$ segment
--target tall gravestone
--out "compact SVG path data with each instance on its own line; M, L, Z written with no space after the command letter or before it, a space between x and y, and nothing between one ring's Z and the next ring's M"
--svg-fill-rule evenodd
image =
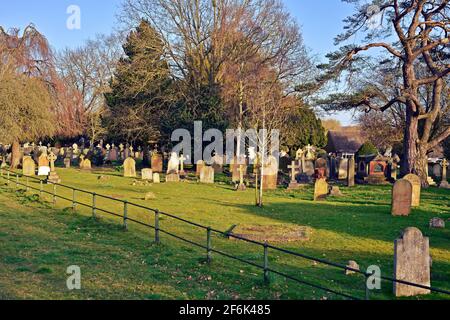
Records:
M450 189L450 186L447 180L447 170L448 162L445 158L442 163L442 167L441 182L439 186L441 188L446 189Z
M205 162L203 160L199 160L198 162L197 160L196 167L196 175L200 177L201 171L205 165Z
M262 173L263 174L262 181L262 186L264 190L276 190L277 188L278 172L278 161L274 156L270 155L266 159Z
M136 177L136 163L134 159L130 157L124 160L124 177Z
M416 207L420 206L421 188L421 181L419 177L417 175L413 174L407 174L403 179L407 180L411 183L412 187L412 204L411 202L412 207Z
M409 181L404 179L399 179L401 180L396 181L393 187L392 194L391 214L394 216L409 216L411 211L412 195L412 186Z
M25 156L22 161L23 175L28 176L35 176L36 165L35 164L34 160L29 156Z
M347 186L349 187L353 187L355 184L355 159L356 158L352 157L348 159L347 179Z
M429 287L431 286L430 261L429 242L429 238L423 236L421 231L416 228L406 228L403 232L402 236L394 241L394 278L397 279ZM430 290L394 282L394 293L396 297L407 297L419 295L429 294Z
M153 153L151 159L151 167L154 173L159 173L163 172L163 160L162 155L155 153Z
M349 160L346 158L342 158L339 160L338 171L338 178L339 180L343 180L347 179L348 168L348 164Z

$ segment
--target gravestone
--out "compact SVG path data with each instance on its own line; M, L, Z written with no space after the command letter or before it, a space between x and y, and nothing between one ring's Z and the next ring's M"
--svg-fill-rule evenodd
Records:
M213 168L215 173L220 174L218 173L223 173L223 165L224 161L223 160L223 156L216 154L212 159L212 166Z
M173 152L172 154L171 152L171 156L168 163L167 174L177 174L178 176L179 170L179 161L180 161L178 156L177 153Z
M141 172L141 176L142 180L148 180L152 181L153 179L153 173L152 169L145 168L147 169L142 169Z
M179 175L184 178L186 174L184 170L184 164L187 159L183 154L179 157L179 161L180 167Z
M421 188L421 183L420 179L417 175L413 174L407 174L403 179L407 180L411 183L412 187L412 204L411 202L412 207L416 207L420 206Z
M447 170L448 162L445 158L442 163L442 169L441 182L439 186L439 188L448 189L450 189L450 186L447 180Z
M326 199L326 195L327 196L329 191L329 187L327 182L325 178L320 179L316 180L314 191L314 201L321 201Z
M153 173L153 183L158 184L160 183L160 177L159 173Z
M306 174L308 176L312 176L315 174L315 170L314 161L312 160L302 160L302 173Z
M108 156L108 160L112 162L118 160L118 151L116 147L112 146L112 147L109 151Z
M70 168L71 166L71 161L69 157L68 157L64 159L64 164L65 168Z
M123 167L124 165L124 177L136 177L136 163L134 159L129 157L124 161Z
M39 156L38 161L38 167L49 167L49 161L46 154L44 153L43 153Z
M200 183L209 184L213 184L214 182L214 176L215 172L213 167L204 166L201 171L200 174Z
M199 160L198 162L197 160L196 167L196 175L199 176L200 176L201 171L204 166L205 166L205 162L203 160Z
M407 228L403 233L401 237L395 240L394 247L394 278L397 279L429 287L431 284L430 265L429 238L423 236L421 231L416 228ZM426 294L430 294L430 290L425 289L394 282L394 293L396 297L407 297Z
M347 179L348 167L348 162L349 162L347 158L342 158L339 160L338 169L338 178L339 180L343 180Z
M298 166L296 165L296 161L292 161L291 165L287 166L289 167L287 168L291 170L291 179L290 183L288 187L288 190L294 190L298 188L299 186L299 185L297 181L297 172Z
M171 173L166 175L166 182L180 182L180 177L178 173Z
M348 159L347 179L347 186L349 187L353 187L355 184L355 159L354 157L350 157L352 158Z
M62 182L58 175L55 169L55 164L54 164L57 159L57 156L52 152L51 152L48 157L48 159L50 162L50 169L51 169L47 179L47 182L55 184Z
M22 161L23 175L28 176L35 176L36 165L35 164L34 160L29 156L25 156Z
M399 179L401 180L396 181L393 187L392 192L391 214L394 216L409 216L411 211L412 195L412 185L409 181L404 179Z
M326 178L327 167L327 163L326 159L322 158L320 158L316 160L315 165L315 178L318 179Z
M231 160L230 167L230 169L232 178L232 182L238 182L240 178L239 170L240 166L238 162L238 160L236 156Z
M443 229L445 228L445 221L443 219L439 218L435 217L437 218L432 218L429 223L430 228L434 228Z
M263 170L262 184L263 190L276 190L277 188L278 172L278 162L276 158L274 156L270 155L271 156L268 156L265 162Z
M86 159L81 160L80 165L80 169L86 171L90 171L92 169L92 165L90 160L86 158Z
M154 153L153 152L151 159L151 167L154 173L159 173L163 172L163 160L162 155Z

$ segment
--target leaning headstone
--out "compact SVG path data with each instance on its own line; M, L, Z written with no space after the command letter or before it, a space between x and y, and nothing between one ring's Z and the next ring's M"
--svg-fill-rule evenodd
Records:
M35 176L36 165L35 164L34 160L29 156L25 156L22 161L23 175L28 176Z
M153 178L153 173L152 169L142 169L141 174L142 180L150 180L150 182Z
M409 181L404 179L399 179L401 180L396 181L393 187L392 194L391 214L394 216L409 216L411 211L412 195L412 185Z
M430 266L429 238L423 236L421 231L416 228L407 228L403 233L401 237L395 240L394 247L394 278L397 279L428 287L431 285ZM430 290L394 282L394 293L396 297L407 297L426 294L430 294Z
M124 177L136 177L136 163L134 159L129 157L125 160L123 165L124 167Z
M325 200L327 195L328 195L329 188L328 183L327 183L325 178L321 179L318 179L315 184L314 195L314 201L318 201Z
M412 204L411 202L412 207L416 207L420 206L421 188L421 181L419 177L417 175L413 174L407 174L403 179L407 180L411 183L412 187Z
M200 183L211 184L215 183L214 182L214 175L215 171L213 167L210 167L206 166L202 168L200 175Z
M154 173L153 176L153 183L158 184L160 183L160 177L159 173Z

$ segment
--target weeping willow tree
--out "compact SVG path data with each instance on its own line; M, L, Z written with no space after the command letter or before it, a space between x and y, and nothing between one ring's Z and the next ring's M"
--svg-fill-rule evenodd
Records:
M76 134L78 130L76 117L78 103L72 98L77 94L69 94L65 85L58 77L54 65L54 60L46 38L30 24L21 34L19 29L11 29L8 33L0 27L0 118L2 123L0 134L4 143L12 144L12 151L11 168L17 168L20 161L20 142L32 140L62 132L66 134Z

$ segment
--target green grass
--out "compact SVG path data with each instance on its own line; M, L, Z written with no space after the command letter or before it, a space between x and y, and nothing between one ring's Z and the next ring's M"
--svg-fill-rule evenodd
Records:
M336 296L271 274L271 285L264 284L261 270L215 254L212 265L205 264L205 252L166 235L161 236L162 245L154 245L153 230L130 223L128 232L123 231L121 219L97 212L99 219L92 219L90 209L80 206L72 213L70 201L58 199L55 209L51 206L52 196L39 197L35 192L16 192L12 185L0 188L0 239L2 246L0 253L0 298L9 299L340 299ZM312 230L310 241L277 245L294 251L343 264L355 259L363 269L375 264L381 267L383 275L393 276L393 242L406 227L418 227L430 239L431 253L433 258L432 285L450 290L450 229L429 229L428 222L432 217L450 218L450 191L433 188L422 191L422 207L414 209L409 217L391 217L390 212L390 186L357 186L351 189L340 187L345 196L320 203L311 201L314 190L310 187L292 193L282 189L266 193L264 209L254 207L254 190L236 192L220 178L221 184L209 185L187 182L146 186L133 186L133 179L122 178L118 172L81 172L75 169L58 169L63 184L151 207L224 231L234 224L277 225L281 224L309 226ZM362 298L364 297L364 280L360 275L344 276L342 270L275 252L269 251L269 266L304 280ZM255 263L262 264L262 247L213 236L212 242L215 249L232 254ZM161 228L204 245L207 232L164 216L161 220ZM71 265L80 265L82 273L82 291L68 291L66 287L66 268ZM155 217L149 212L129 206L129 217L152 225ZM382 290L370 293L373 299L392 299L392 284L383 281ZM121 214L123 205L97 197L97 206ZM87 204L92 202L91 196L77 193L77 200ZM71 199L72 191L58 187L57 193ZM154 192L156 200L144 201L145 192ZM108 181L98 181L98 175L109 175ZM447 298L440 295L428 295L425 299ZM45 185L45 190L51 191L53 187ZM34 182L30 186L39 188L39 184Z

